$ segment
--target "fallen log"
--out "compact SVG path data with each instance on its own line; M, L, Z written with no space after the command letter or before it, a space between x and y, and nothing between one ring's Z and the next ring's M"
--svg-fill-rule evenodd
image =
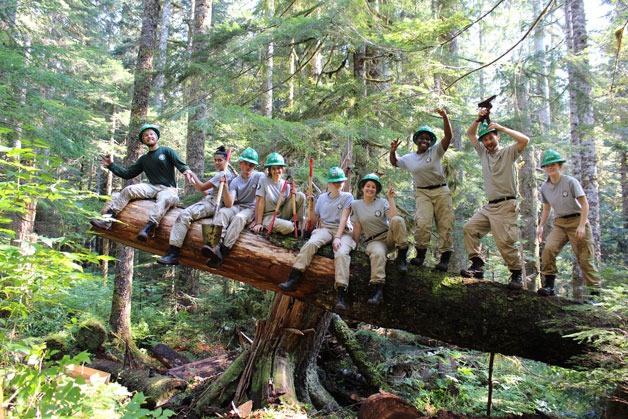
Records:
M578 341L564 336L586 329L623 327L626 323L625 319L608 317L585 305L558 297L544 298L526 290L510 291L505 284L457 277L412 267L406 275L401 275L389 263L384 303L375 307L365 303L373 291L368 285L370 272L368 259L361 251L352 255L351 274L348 298L348 308L341 316L346 320L355 320L387 328L400 329L470 349L518 356L559 366L588 369L615 360L588 341ZM201 225L210 220L200 220L192 224L181 252L180 261L182 265L193 267L249 284L261 289L279 291L277 285L287 278L303 240L281 236L280 242L272 243L265 237L245 231L232 249L224 264L218 268L209 268L200 251L203 245ZM169 232L181 209L177 208L170 210L151 239L144 243L136 240L136 235L146 222L152 201L134 201L118 214L119 221L108 231L94 229L95 233L114 241L162 256L168 248ZM318 254L306 272L301 287L291 295L308 303L331 311L335 301L333 259Z

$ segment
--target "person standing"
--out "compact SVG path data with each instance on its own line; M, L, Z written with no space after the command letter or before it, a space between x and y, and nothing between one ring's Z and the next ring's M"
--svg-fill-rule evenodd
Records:
M138 241L146 242L168 210L179 203L177 187L174 169L179 170L185 177L188 183L194 184L196 176L172 148L158 145L160 130L157 125L145 124L139 129L138 140L148 147L148 152L140 157L134 164L127 168L122 167L114 163L111 156L101 156L100 163L108 169L115 175L125 179L131 179L143 173L147 176L149 183L143 183L127 186L115 197L111 200L111 204L104 217L91 220L91 225L106 230L110 230L115 217L131 200L142 199L155 199L156 201L150 213L146 224L136 237Z
M229 252L238 239L240 234L247 224L253 221L255 205L255 194L264 174L254 170L258 163L258 154L254 149L249 147L243 151L238 160L238 164L240 168L240 175L234 178L229 185L228 193L224 197L224 207L219 210L211 224L222 227L222 236L215 248L205 245L202 249L203 255L208 258L207 265L213 268L219 267L223 263Z
M517 221L518 207L517 200L517 184L515 163L529 142L529 138L523 134L494 122L488 124L482 120L488 113L488 109L482 108L477 119L467 128L467 136L478 154L481 164L485 191L488 201L463 227L465 248L472 263L468 269L461 270L462 277L483 278L484 260L480 241L490 230L500 253L511 273L509 289L522 289L522 265L517 243L519 236ZM505 147L500 146L501 133L505 133L514 139L515 143Z
M379 177L375 174L367 174L358 182L358 188L363 192L363 198L352 202L351 207L352 212L351 217L354 241L358 243L363 232L365 237L366 253L370 258L371 272L369 284L377 286L375 293L367 302L376 306L383 301L383 289L386 279L386 263L388 254L397 249L397 256L395 261L398 271L404 273L408 271L406 258L408 250L406 221L398 214L395 202L394 186L390 185L387 192L387 200L376 196L382 189Z
M178 216L170 232L169 247L167 253L164 257L158 259L157 262L166 265L178 265L180 250L186 237L192 222L204 218L212 217L215 213L218 199L217 195L221 179L227 186L234 176L227 168L227 152L224 146L220 146L214 154L214 165L217 172L211 179L202 184L197 178L194 186L201 192L209 191L209 193L200 201L182 210ZM223 198L229 192L226 186L223 190Z
M454 216L452 195L447 185L442 165L442 159L451 142L452 136L452 127L445 109L436 109L443 120L444 137L437 144L437 137L433 130L427 125L421 127L413 134L413 141L417 147L417 151L397 158L396 151L400 143L400 139L391 143L389 158L390 162L393 166L409 171L413 178L415 188L414 193L416 204L414 219L415 225L415 242L416 256L409 263L419 267L423 266L431 237L433 223L435 219L438 236L438 251L440 255L439 263L434 268L440 271L447 271L453 250L453 234Z
M349 219L353 197L351 193L341 191L347 178L342 168L336 166L329 168L327 182L328 192L322 193L317 199L314 210L314 221L317 226L312 232L311 236L300 250L289 276L288 280L279 284L279 289L287 292L296 290L304 272L308 267L317 251L323 246L331 242L334 253L335 277L335 287L337 291L337 300L335 306L335 311L342 311L346 309L345 297L347 288L349 284L350 264L350 253L356 245L351 233L351 225Z
M305 199L305 194L292 190L292 184L287 180L282 179L286 169L286 164L284 158L278 153L271 153L267 158L265 165L267 172L256 192L256 202L255 219L251 229L254 233L259 233L266 229L270 229L270 224L273 220L273 214L277 213L272 227L272 231L282 234L290 234L299 226L299 222L303 219ZM296 212L297 227L294 224L294 216ZM294 207L293 209L292 196L294 193ZM280 199L279 207L276 206Z
M537 229L538 242L543 243L544 227L553 209L554 215L554 225L552 230L547 236L541 259L542 267L541 272L544 277L544 285L536 292L542 296L555 296L555 281L557 273L556 258L566 243L570 243L578 264L582 272L585 284L590 290L590 295L599 295L601 280L594 263L594 245L591 227L588 221L589 205L583 189L577 179L563 174L563 165L566 161L556 150L548 150L543 154L541 165L548 177L539 190L543 206L540 223Z

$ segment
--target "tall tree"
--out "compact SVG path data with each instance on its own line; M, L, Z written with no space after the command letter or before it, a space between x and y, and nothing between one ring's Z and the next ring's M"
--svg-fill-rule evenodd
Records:
M569 55L567 69L569 80L570 139L574 152L572 158L575 168L576 177L579 177L589 203L589 213L588 218L592 229L597 259L600 259L600 217L596 144L593 132L594 116L591 92L590 68L587 48L588 42L584 5L583 0L567 0L564 4L566 22L565 27L565 37ZM582 284L581 275L576 275L576 294L578 294Z
M142 145L137 139L137 133L142 123L146 121L153 78L153 62L156 45L160 6L160 0L144 0L143 5L142 27L140 36L136 67L131 110L131 118L127 140L127 152L123 165L128 166L136 161L142 153ZM118 252L111 311L109 322L112 331L129 345L134 347L131 332L131 303L133 272L134 249L123 245ZM136 178L126 182L128 184L136 183L140 180Z
M268 118L272 118L273 114L273 92L274 52L275 45L273 40L270 38L263 54L265 74L263 79L261 95L261 114ZM270 22L274 18L275 8L275 4L274 0L266 0L266 14Z

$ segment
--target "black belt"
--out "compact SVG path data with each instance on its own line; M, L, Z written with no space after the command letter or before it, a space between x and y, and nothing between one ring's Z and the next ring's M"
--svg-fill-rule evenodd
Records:
M368 243L373 240L379 238L379 236L381 236L389 232L387 231L389 230L385 230L366 239L365 240L364 242L365 244Z
M517 198L514 196L509 196L507 197L496 199L489 201L489 204L494 204L509 200L513 200Z
M448 185L445 183L437 185L432 185L424 187L421 187L417 186L416 189L427 189L429 190L438 188L443 187Z
M557 217L555 218L563 219L567 219L571 218L578 217L582 214L578 213L574 213L565 216Z

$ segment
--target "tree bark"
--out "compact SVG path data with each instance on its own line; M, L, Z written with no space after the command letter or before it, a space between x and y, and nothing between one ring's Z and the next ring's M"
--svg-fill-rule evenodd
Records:
M504 283L464 279L413 267L404 278L389 264L384 303L376 308L365 303L372 292L368 285L370 273L368 258L361 251L352 255L351 278L348 295L348 308L342 317L384 327L400 329L471 349L519 356L559 366L577 368L591 368L602 362L613 362L612 356L606 354L589 342L579 342L563 336L585 329L596 327L620 328L625 319L609 319L579 303L561 298L543 298L530 291L510 291ZM277 285L286 280L303 240L273 236L268 238L246 232L242 234L222 266L216 269L208 268L200 251L203 245L201 223L208 220L201 220L192 224L181 251L180 264L206 270L263 289L278 291ZM153 253L163 255L168 247L169 231L180 209L172 209L164 218L153 239L145 243L136 241L135 236L151 206L153 201L134 201L118 214L121 223L115 223L111 230L97 232L108 238ZM298 290L290 294L306 303L330 311L335 303L334 279L334 266L329 249L325 246L313 260Z
M148 105L152 81L153 59L155 47L160 4L160 0L145 0L135 76L131 112L131 119L127 141L127 154L123 164L128 167L138 159L142 151L142 144L134 137L148 114ZM118 253L114 281L114 288L110 318L109 322L113 332L135 350L132 337L130 320L134 251L131 247L121 247ZM145 223L149 213L146 213L142 221L140 229ZM126 183L136 183L140 180L136 178Z

